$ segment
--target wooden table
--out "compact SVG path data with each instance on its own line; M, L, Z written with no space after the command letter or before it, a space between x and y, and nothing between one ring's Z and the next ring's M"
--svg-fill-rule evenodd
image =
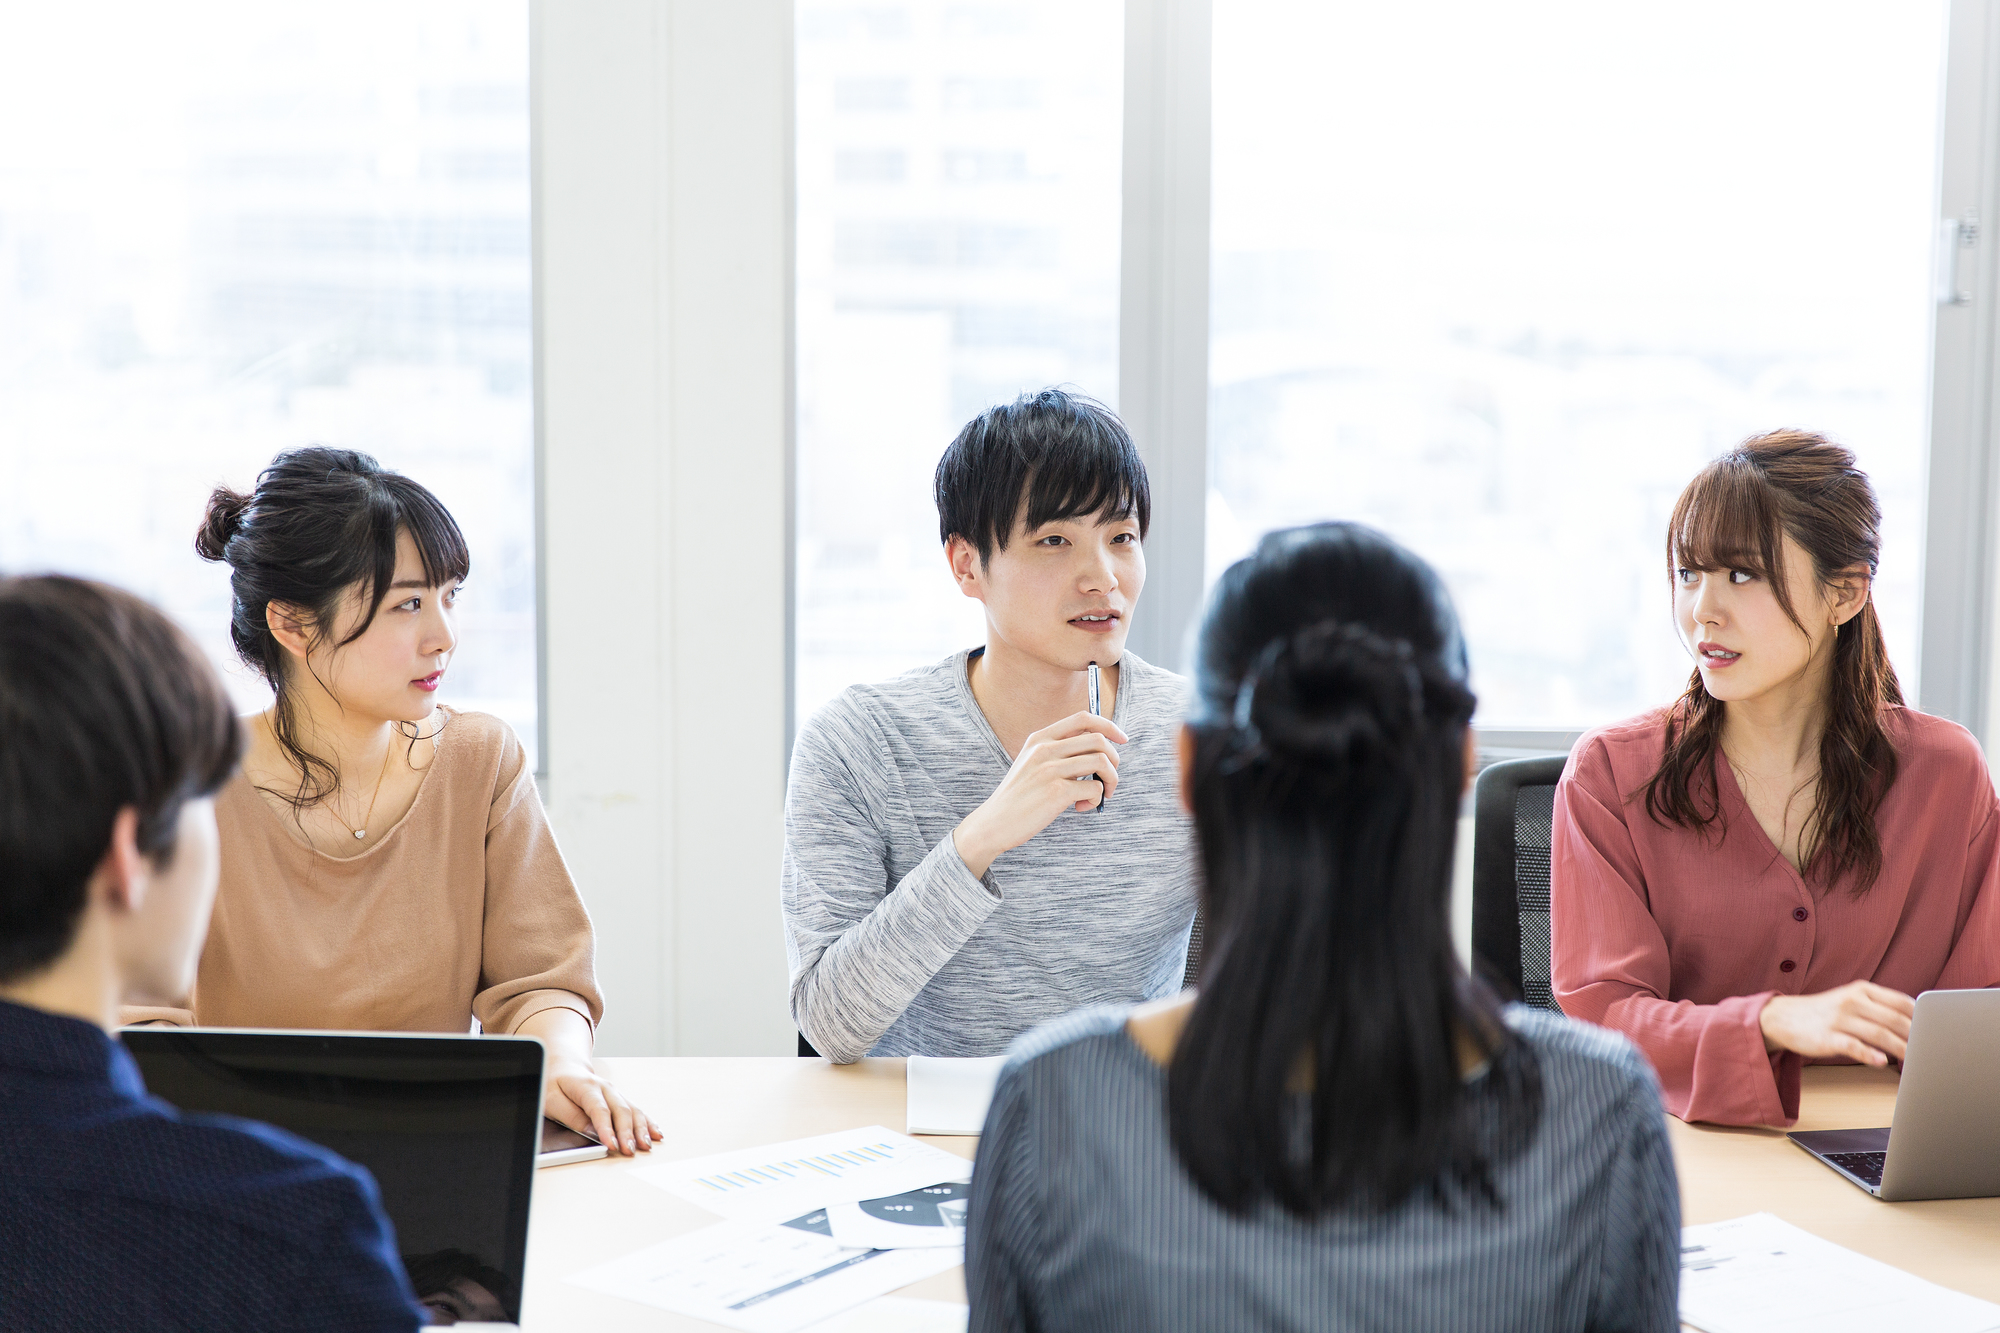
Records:
M1961 1291L2000 1303L2000 1199L1885 1204L1868 1197L1772 1131L1692 1126L1668 1120L1681 1182L1685 1223L1713 1221L1759 1211L1771 1212L1827 1239ZM799 1058L607 1059L608 1071L661 1123L667 1138L656 1150L674 1158L691 1157L875 1124L898 1130L904 1125L905 1090L902 1060L867 1060L845 1067ZM524 1319L526 1333L566 1330L713 1330L718 1326L583 1289L564 1281L573 1273L712 1223L714 1216L637 1178L627 1160L602 1160L538 1172L532 1215ZM1801 1129L1888 1125L1895 1094L1895 1074L1856 1068L1810 1068L1805 1071ZM904 1295L963 1302L962 1269L904 1288ZM933 1138L930 1142L970 1159L976 1138Z
M1782 1131L1690 1125L1669 1117L1668 1124L1681 1185L1684 1224L1708 1222L1765 1211L1838 1244L1945 1286L2000 1304L2000 1198L1887 1203L1872 1198L1786 1140ZM1881 1127L1891 1124L1897 1078L1895 1072L1854 1066L1822 1066L1805 1068L1798 1130Z

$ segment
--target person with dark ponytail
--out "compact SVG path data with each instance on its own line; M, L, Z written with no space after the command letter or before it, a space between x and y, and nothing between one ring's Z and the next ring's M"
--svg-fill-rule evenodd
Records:
M1239 1330L1671 1330L1678 1326L1679 1196L1656 1088L1643 1057L1616 1034L1499 1002L1465 973L1450 938L1449 900L1457 810L1473 764L1467 661L1454 610L1433 571L1382 534L1353 523L1328 523L1273 533L1218 581L1199 633L1195 709L1179 738L1183 798L1194 818L1208 941L1199 990L1137 1007L1088 1008L1034 1030L1014 1045L995 1091L971 1185L966 1254L973 1333L1164 1333Z
M1709 464L1681 494L1668 524L1667 553L1676 625L1696 666L1684 695L1669 707L1588 734L1576 745L1555 797L1551 874L1552 988L1564 1012L1625 1032L1654 1062L1668 1110L1687 1120L1789 1126L1797 1119L1803 1062L1883 1064L1903 1058L1917 992L2000 985L2000 806L1978 744L1960 725L1905 707L1870 596L1880 552L1880 508L1852 453L1809 431L1785 430L1751 438Z
M249 495L216 489L195 543L200 555L231 567L231 638L241 658L273 687L273 705L249 721L243 770L217 794L222 881L189 1009L128 1011L126 1019L228 1026L460 1032L470 1029L540 1037L549 1049L546 1114L624 1154L649 1149L660 1132L593 1067L592 1037L601 1012L591 923L550 830L520 741L500 719L436 701L455 648L454 605L471 563L461 529L433 494L362 453L314 446L278 454Z

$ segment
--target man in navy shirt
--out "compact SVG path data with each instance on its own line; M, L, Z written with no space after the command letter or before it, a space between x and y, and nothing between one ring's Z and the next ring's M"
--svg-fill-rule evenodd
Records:
M211 798L236 767L243 737L218 678L183 634L143 601L104 585L49 577L0 579L0 1329L145 1331L326 1330L406 1333L422 1323L371 1176L327 1151L272 1128L221 1116L184 1115L147 1095L135 1065L111 1035L120 1003L177 1003L191 988L217 885L218 842Z

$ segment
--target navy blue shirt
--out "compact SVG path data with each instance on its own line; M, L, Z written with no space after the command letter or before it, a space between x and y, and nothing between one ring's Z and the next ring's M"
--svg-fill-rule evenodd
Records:
M409 1288L373 1179L365 1170L281 1130L227 1116L183 1114L147 1094L135 1063L118 1043L90 1023L0 1001L0 1329L199 1333L283 1329L406 1333L426 1321Z

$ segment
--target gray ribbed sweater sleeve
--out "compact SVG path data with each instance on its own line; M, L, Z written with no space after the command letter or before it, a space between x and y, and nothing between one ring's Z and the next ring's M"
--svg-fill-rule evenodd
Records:
M885 897L866 893L870 869L879 875L880 858L870 859L872 830L861 822L829 827L810 840L787 840L784 873L787 905L797 904L789 933L795 953L793 1012L817 1050L835 1062L848 1063L866 1054L998 904L998 894L970 874L948 836Z
M802 1030L822 1054L841 1064L862 1058L998 905L1000 895L990 882L973 877L947 835L885 894L883 870L892 857L876 806L839 751L867 754L866 718L844 709L822 716L800 736L791 767L782 886L793 972L792 1005Z
M850 689L814 716L800 732L790 769L780 889L795 1023L820 1054L841 1063L872 1054L995 1055L1027 1027L1086 1004L1146 999L1178 990L1193 912L1192 838L1174 792L1173 745L1183 699L1177 678L1131 658L1121 684L1119 723L1132 739L1122 753L1120 791L1104 812L1066 812L1028 843L999 856L983 878L974 878L957 853L951 831L1003 781L1009 763L969 694L963 654L888 682Z

